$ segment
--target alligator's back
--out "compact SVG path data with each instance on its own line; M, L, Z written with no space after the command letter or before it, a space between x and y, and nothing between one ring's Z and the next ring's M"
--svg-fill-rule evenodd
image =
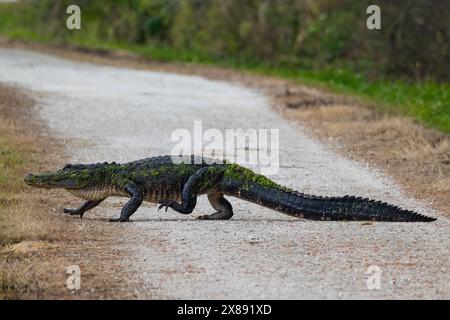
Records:
M203 167L213 165L211 159L202 158L197 156L179 157L167 155L143 159L127 163L121 165L121 171L118 176L122 175L123 179L128 179L136 183L141 189L144 195L146 201L157 203L163 199L174 199L180 201L183 188L189 177Z

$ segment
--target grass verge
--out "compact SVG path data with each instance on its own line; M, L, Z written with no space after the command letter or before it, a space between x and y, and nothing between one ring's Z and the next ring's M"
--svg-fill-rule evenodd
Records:
M23 191L23 185L21 180L27 168L30 164L30 158L28 155L36 151L35 145L30 137L25 134L23 129L18 124L16 116L23 112L25 108L32 108L32 101L25 96L19 94L12 88L4 87L0 87L0 113L2 116L0 122L0 244L2 246L19 242L26 237L23 232L18 230L19 228L12 220L15 216L12 212L20 214L21 210L17 210L18 203L20 203L20 195ZM37 229L35 235L39 233Z
M20 297L20 293L33 291L38 292L33 281L28 281L26 276L17 272L26 257L25 252L29 252L42 246L53 239L52 233L53 229L47 218L43 219L35 214L31 204L33 193L26 193L21 179L25 173L33 164L33 154L38 153L38 147L29 127L23 125L24 118L33 106L33 101L22 92L10 87L0 86L0 216L0 299L8 299Z

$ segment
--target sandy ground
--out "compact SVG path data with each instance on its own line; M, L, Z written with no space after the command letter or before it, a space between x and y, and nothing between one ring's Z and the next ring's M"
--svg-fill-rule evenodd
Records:
M143 281L129 288L141 297L173 298L449 298L449 221L415 200L405 196L391 180L355 162L343 158L307 136L296 126L282 118L271 108L268 100L259 92L220 81L213 81L198 77L84 64L26 51L0 49L0 81L35 91L39 104L39 116L47 123L53 135L64 140L72 162L127 161L170 152L173 145L170 140L172 130L179 128L193 129L193 120L202 120L204 128L280 128L280 170L272 179L303 192L327 195L355 194L384 200L440 218L437 222L428 224L311 222L291 219L275 212L232 199L236 214L232 221L198 221L171 213L157 213L153 205L144 205L134 217L134 223L123 226L130 231L120 245L129 253L120 257L120 266ZM106 218L117 215L124 200L111 200L88 215L85 219L100 220L107 226ZM366 270L371 264L381 268L381 290L368 290ZM202 198L194 215L211 213L211 208Z
M407 194L422 201L432 208L450 218L450 136L425 127L408 117L391 115L379 111L380 108L369 101L353 96L339 95L323 88L312 87L298 82L215 66L190 63L166 63L149 59L123 50L104 50L66 44L45 44L7 39L0 37L0 47L32 50L54 55L71 60L118 67L187 75L196 75L207 79L224 81L253 89L265 95L275 109L285 117L299 124L304 132L335 152L347 158L355 160L382 172L393 179Z

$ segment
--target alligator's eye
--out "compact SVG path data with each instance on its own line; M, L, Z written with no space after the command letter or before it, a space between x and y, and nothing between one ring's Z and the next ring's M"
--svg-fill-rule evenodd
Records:
M72 168L72 164L66 164L63 168L63 170L69 169Z

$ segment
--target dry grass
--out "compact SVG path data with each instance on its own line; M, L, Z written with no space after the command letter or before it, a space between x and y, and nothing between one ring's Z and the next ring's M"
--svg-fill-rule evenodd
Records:
M1 257L0 266L0 298L16 298L21 294L27 292L39 292L36 282L29 277L30 273L24 267L24 259L37 248L41 248L59 236L58 230L61 226L56 223L51 222L49 217L44 215L44 210L34 210L37 197L36 192L27 192L22 182L22 177L29 168L35 168L44 166L36 161L41 150L36 134L37 123L26 117L33 107L33 102L24 92L20 92L14 88L1 86L0 91L0 220L0 253ZM22 246L21 250L16 250L15 245L19 247L24 243L29 243L29 248Z
M23 185L21 179L31 162L27 155L36 153L38 149L31 136L27 134L20 124L23 120L18 115L24 115L24 110L32 107L32 100L20 94L11 88L0 87L0 113L2 117L0 121L0 232L0 245L4 245L14 243L28 238L33 239L45 238L50 234L42 224L37 221L31 225L23 221L30 221L30 211L24 208L24 200L22 196L23 190Z

